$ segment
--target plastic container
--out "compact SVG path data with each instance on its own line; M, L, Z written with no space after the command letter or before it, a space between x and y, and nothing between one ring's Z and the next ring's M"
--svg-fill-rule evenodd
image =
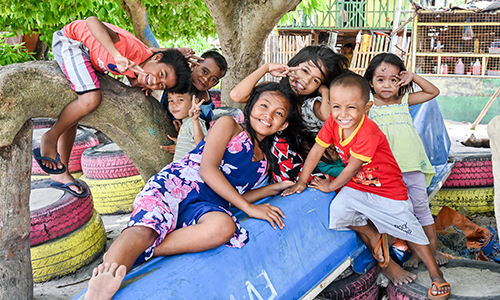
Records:
M441 66L441 74L448 74L448 65L446 64L442 65Z
M362 31L360 30L356 36L356 42L357 44L361 44L362 40Z
M365 34L363 35L362 44L362 51L365 52L369 51L370 50L370 46L371 36L370 34Z
M479 53L479 46L480 44L478 39L475 39L474 44L474 53Z
M480 59L477 59L473 66L473 69L472 74L475 75L480 75L481 73L481 64L479 60Z
M455 74L460 75L464 75L464 65L462 61L460 60L462 59L458 59L458 60L455 67Z

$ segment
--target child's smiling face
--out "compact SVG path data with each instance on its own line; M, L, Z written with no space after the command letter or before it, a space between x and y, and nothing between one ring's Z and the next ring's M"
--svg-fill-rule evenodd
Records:
M332 111L332 116L334 120L343 130L343 137L344 139L350 136L354 131L370 108L373 102L367 102L363 100L361 91L359 88L350 86L335 85L330 88L330 100Z
M250 123L256 134L258 139L261 140L267 136L275 133L280 130L284 130L288 125L287 119L290 106L287 99L279 92L267 91L262 93L253 106L249 117L250 119Z
M192 104L191 95L188 93L183 94L173 93L169 93L168 96L168 106L169 110L174 117L179 120L181 120L189 116L189 109L191 108Z
M392 64L385 62L383 62L375 69L372 81L370 83L374 90L377 98L390 100L394 98L398 93L400 87L396 85L401 80L397 77L400 72L399 68Z
M137 80L141 87L146 88L153 90L159 90L170 89L176 86L177 82L177 77L173 68L165 63L160 62L162 55L161 53L157 53L147 61L141 66L147 75L142 74L138 74Z
M206 91L215 86L219 83L220 78L224 77L224 74L219 67L214 59L210 57L206 57L204 61L199 61L200 65L195 67L192 72L192 80L193 84L198 91Z
M289 77L290 86L295 93L299 95L310 95L319 88L324 80L323 74L325 71L323 66L322 71L311 61L307 61L302 63L292 68L298 68L298 70L292 71L292 76Z

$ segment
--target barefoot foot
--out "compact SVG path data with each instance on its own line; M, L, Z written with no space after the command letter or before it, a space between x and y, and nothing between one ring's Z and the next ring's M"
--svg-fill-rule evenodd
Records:
M434 256L437 264L440 266L448 263L448 258L442 254L439 250L437 250L434 252Z
M96 268L94 268L92 278L90 279L88 289L84 299L88 300L111 300L120 287L120 285L124 278L126 274L126 267L123 265L119 266L115 261L111 265L108 263L101 264Z
M414 253L413 253L409 259L403 263L403 267L407 267L418 268L418 265L421 261L418 255Z
M397 264L393 261L391 260L389 263L388 267L382 269L382 273L386 275L392 282L395 286L413 282L417 277L416 275L410 272L404 270Z

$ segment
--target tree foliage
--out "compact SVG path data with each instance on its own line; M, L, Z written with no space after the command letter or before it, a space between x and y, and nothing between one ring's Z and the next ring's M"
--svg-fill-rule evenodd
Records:
M65 25L77 19L83 19L90 16L96 16L103 21L113 24L133 32L132 26L119 0L8 0L0 0L0 31L18 31L22 34L28 34L34 31L40 32L41 39L50 44L53 32L59 30ZM150 25L156 38L162 40L167 40L185 37L202 36L206 37L215 35L215 25L203 0L188 1L180 0L142 0L143 4L146 8Z

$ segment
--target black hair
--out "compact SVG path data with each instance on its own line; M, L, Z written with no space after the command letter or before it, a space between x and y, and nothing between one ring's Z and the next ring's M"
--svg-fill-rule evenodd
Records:
M345 73L348 69L348 59L343 55L337 54L330 48L324 45L313 45L302 48L288 63L288 66L292 67L297 66L301 63L311 61L320 71L324 78L322 84L329 85L332 80L341 74ZM311 97L318 96L319 94L316 90L315 94L305 95L298 100L304 101L306 97ZM281 81L289 86L289 77L284 77Z
M208 50L201 55L202 58L212 58L215 62L223 74L222 74L221 78L225 76L228 66L227 67L227 62L223 55L216 51L212 50Z
M406 71L406 68L401 58L394 54L390 53L380 53L374 57L370 62L368 67L365 72L364 77L370 83L373 81L374 73L377 67L384 62L391 64L398 68L401 71ZM413 91L413 87L412 82L404 86L401 86L398 92L397 97ZM370 89L372 94L376 94L374 89L370 85Z
M170 90L167 92L164 93L171 94L188 94L192 97L194 94L197 97L199 97L199 93L194 86L195 85L190 84L188 88L185 92L175 91ZM168 103L167 104L168 106Z
M342 46L345 48L350 48L354 49L354 47L352 43L347 43Z
M337 77L330 85L330 89L336 86L348 87L352 87L356 88L361 92L361 96L362 100L368 103L370 98L370 86L368 82L365 78L360 75L353 72L348 72L350 73L343 74Z
M250 123L250 118L251 112L256 102L264 92L268 92L280 94L287 100L289 105L288 114L285 121L290 125L301 121L296 105L297 101L293 98L297 97L291 89L281 84L274 82L264 82L254 87L250 95L250 97L244 109L245 123L246 130L247 130L254 145L256 140L256 134ZM273 144L276 134L267 136L258 143L265 156L268 161L268 178L270 184L274 181L272 174L279 171L279 167L275 157L272 153Z
M173 88L165 89L169 92L178 93L186 93L188 90L192 82L191 79L191 70L189 66L188 61L181 52L175 49L167 49L165 50L154 53L154 54L161 53L162 57L159 61L160 63L164 63L172 67L175 73L176 77L176 84Z

